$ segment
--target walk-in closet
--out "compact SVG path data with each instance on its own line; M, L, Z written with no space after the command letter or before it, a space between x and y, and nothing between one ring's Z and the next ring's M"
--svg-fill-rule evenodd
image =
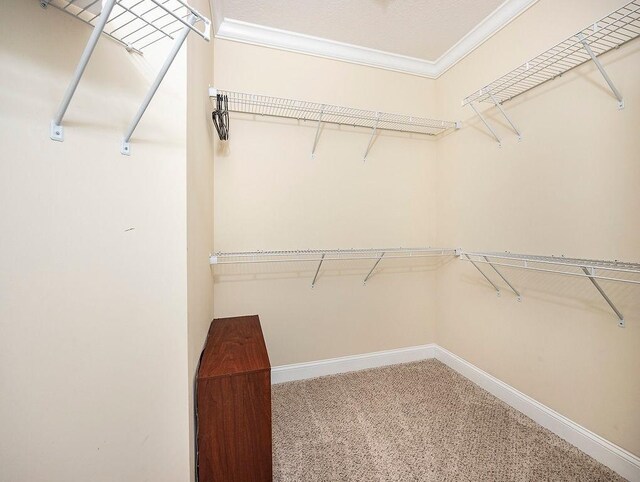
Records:
M1 0L0 5L0 419L0 482L263 482L640 481L640 0Z

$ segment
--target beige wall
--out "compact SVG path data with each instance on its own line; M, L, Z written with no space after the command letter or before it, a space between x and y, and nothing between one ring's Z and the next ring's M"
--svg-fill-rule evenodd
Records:
M213 243L213 138L215 130L211 120L211 106L208 96L208 88L213 82L213 42L204 42L199 36L189 35L187 43L187 240L187 251L188 345L189 411L191 477L193 481L195 471L193 383L200 355L213 314L213 278L208 259ZM201 13L211 18L208 0L193 0L189 3Z
M66 139L61 144L49 140L49 122L67 85L90 31L86 26L54 9L42 10L37 1L7 0L0 5L0 134L2 150L0 176L0 480L37 482L102 481L188 481L189 468L187 354L186 221L185 50L180 54L133 137L131 158L119 153L121 136L155 75L166 50L166 44L140 58L103 37L99 43L65 119Z
M371 132L327 125L321 134L315 160L310 159L316 124L268 118L253 119L232 114L230 139L226 147L217 140L214 176L214 249L223 251L246 250L413 246L428 245L436 240L435 197L435 142L420 136L380 135L365 164L362 159ZM315 289L310 288L316 264L218 266L215 270L215 317L255 313L260 314L272 364L278 365L434 342L435 276L432 262L402 263L384 262L365 288L361 282L373 263L325 263ZM215 84L218 88L359 107L428 115L436 109L433 85L421 78L376 69L216 39Z
M438 243L469 249L640 261L640 228L637 221L640 210L640 137L636 131L640 121L640 43L634 42L602 57L603 64L625 97L626 108L618 112L616 102L593 63L589 63L504 105L524 135L520 143L494 108L486 113L504 140L500 149L469 108L460 108L460 99L624 3L619 1L541 1L436 81L442 116L464 119L465 127L455 135L438 141ZM522 291L523 301L519 304L504 284L501 299L470 264L459 261L439 271L438 290L437 343L589 429L632 452L640 455L640 318L640 287L603 282L603 286L626 316L627 328L618 328L615 315L588 280L514 270L504 271L514 285Z

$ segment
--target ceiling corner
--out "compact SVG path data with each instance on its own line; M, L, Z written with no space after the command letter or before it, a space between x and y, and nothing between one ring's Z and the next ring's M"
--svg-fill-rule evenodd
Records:
M210 0L215 34L217 38L273 48L389 70L435 79L448 70L538 1L539 0L506 0L452 46L436 60L422 59L345 43L295 32L237 20L224 17L223 0Z
M437 76L441 75L469 54L537 2L539 0L507 0L485 18L439 58L435 61L438 71Z

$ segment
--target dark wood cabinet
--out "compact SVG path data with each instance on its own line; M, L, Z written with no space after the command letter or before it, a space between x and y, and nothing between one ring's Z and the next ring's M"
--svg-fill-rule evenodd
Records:
M199 482L264 482L272 480L272 449L270 364L258 316L244 316L235 318L215 319L211 324L197 376L198 456Z

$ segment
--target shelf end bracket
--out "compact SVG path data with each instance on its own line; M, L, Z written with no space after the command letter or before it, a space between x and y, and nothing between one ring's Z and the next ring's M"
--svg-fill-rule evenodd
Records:
M473 266L477 269L488 282L493 286L497 293L497 296L500 296L500 290L496 284L483 272L475 262L471 259L467 253L463 253L467 260L471 262Z
M495 131L490 125L482 114L478 111L473 103L474 102L469 102L468 104L484 124L496 140L498 142L498 146L501 147L501 140L498 136Z
M132 135L154 96L158 89L161 83L177 55L193 26L199 18L192 13L186 22L186 24L176 36L172 49L166 59L155 79L127 130L122 141L121 152L124 155L130 155L130 147L129 145Z
M518 128L515 125L507 114L501 105L490 91L487 91L487 93L496 106L510 125L518 137L518 141L522 139L522 135Z
M612 309L618 317L618 327L625 328L625 323L623 314L620 312L612 301L607 295L599 284L594 277L595 273L593 268L582 267L582 269L592 283Z
M370 137L369 142L364 155L363 161L366 161L367 157L369 153L374 140L376 134L379 121L380 113L378 112L376 116L376 120Z
M520 302L522 299L520 292L513 287L513 286L497 268L491 262L487 256L483 256L486 261L500 277L509 287L514 293L517 297L517 301Z
M374 271L382 259L385 254L385 252L382 252L378 259L376 261L374 265L369 272L365 278L363 282L363 285L365 285L365 287L368 280L371 276Z
M318 277L319 272L324 260L325 256L326 253L323 253L315 273L311 286L312 290L314 288Z
M64 131L62 125L62 121L68 108L95 48L108 20L112 10L115 4L115 0L107 0L103 5L102 10L78 63L75 71L57 111L50 125L50 139L62 142L64 139ZM43 1L40 6L46 7L50 1Z
M590 47L588 43L585 39L582 33L578 34L578 38L596 66L609 86L612 91L618 102L618 109L620 110L624 108L624 100L622 95L613 82L609 76L599 60Z
M311 158L315 160L315 152L319 139L321 133L322 119L324 112L324 110L325 106L323 105L319 115L317 127L313 146L311 154Z

